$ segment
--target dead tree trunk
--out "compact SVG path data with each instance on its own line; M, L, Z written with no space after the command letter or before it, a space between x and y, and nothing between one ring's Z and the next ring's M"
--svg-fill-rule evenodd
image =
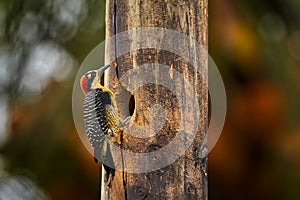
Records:
M124 157L122 161L125 172L117 171L109 187L102 188L105 193L102 197L106 199L129 199L207 199L207 159L200 156L201 147L207 130L207 115L208 95L206 82L207 74L207 59L202 54L201 69L202 78L195 70L193 46L185 41L177 40L184 47L190 46L189 53L192 58L189 62L183 58L171 52L153 48L133 50L115 59L115 56L120 47L118 43L113 44L109 43L106 48L106 60L114 60L116 68L111 68L106 76L106 83L116 94L117 102L124 102L123 98L127 91L123 88L117 88L118 78L131 69L147 63L162 64L167 66L183 75L186 80L191 83L192 87L196 92L197 101L199 108L189 113L182 112L183 108L178 105L178 93L174 94L170 89L158 84L149 84L136 90L133 95L135 104L131 121L136 124L149 127L149 121L153 120L149 108L155 104L161 105L165 110L165 123L156 135L149 138L139 138L128 135L122 144L122 148L134 152L152 152L171 143L180 128L190 128L185 124L179 124L180 119L195 120L197 113L201 113L195 137L191 145L187 145L185 153L173 163L160 169L154 171L142 173L127 173L126 168L133 166L135 161ZM160 27L175 30L193 39L207 49L207 0L179 0L153 1L147 0L143 1L129 0L107 0L106 15L106 38L114 36L124 31L147 27ZM174 83L174 90L189 94L185 81ZM127 104L119 104L121 117L125 118L129 109ZM159 81L161 75L159 70L151 71L146 71ZM160 156L167 160L169 156L167 153ZM144 35L137 35L137 38L148 37ZM134 42L129 40L128 45ZM167 41L168 38L161 37ZM169 71L171 77L173 72ZM155 126L155 123L150 125Z

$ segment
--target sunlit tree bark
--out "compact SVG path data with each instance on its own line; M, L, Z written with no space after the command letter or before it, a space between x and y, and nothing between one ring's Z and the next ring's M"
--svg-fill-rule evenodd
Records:
M130 69L146 63L160 63L171 67L182 74L191 83L196 92L200 109L183 117L193 120L196 112L200 112L200 120L199 129L191 146L187 147L185 154L172 164L157 171L136 174L117 171L115 176L108 187L103 188L103 198L108 199L207 199L207 159L199 156L200 147L207 129L207 89L202 78L198 74L193 72L193 63L189 63L185 60L177 55L157 49L139 49L141 50L132 51L115 60L115 68L110 69L106 82L109 87L114 89L118 82L115 76L120 77ZM122 1L112 0L108 0L106 11L106 39L121 32L133 29L147 27L158 27L172 29L189 36L207 49L207 0L198 0L186 1L182 0L174 1L170 0L164 1L144 1L126 0ZM154 84L141 88L133 94L135 102L134 112L131 121L141 126L147 125L150 120L149 108L154 104L160 104L167 110L166 115L166 123L159 133L150 139L141 139L128 136L122 145L122 148L137 152L148 152L161 148L171 142L175 135L179 125L178 120L183 114L178 106L176 99L172 92L163 87ZM106 60L112 60L116 54L111 50L118 51L118 46L111 46L108 44L107 49ZM128 105L120 105L121 117L125 117L128 110ZM204 57L201 71L207 77L207 62ZM122 93L127 91L115 89L117 96L117 101L121 102ZM176 90L185 91L185 86L177 83ZM131 166L133 161L129 161L125 159L124 164L126 171L126 166ZM191 45L182 42L182 46ZM167 159L169 155L161 155ZM153 76L159 76L159 74Z

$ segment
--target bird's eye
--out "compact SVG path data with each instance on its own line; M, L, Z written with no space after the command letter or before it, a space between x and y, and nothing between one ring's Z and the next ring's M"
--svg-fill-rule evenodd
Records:
M91 75L92 76L90 73L86 75L87 79L91 79Z

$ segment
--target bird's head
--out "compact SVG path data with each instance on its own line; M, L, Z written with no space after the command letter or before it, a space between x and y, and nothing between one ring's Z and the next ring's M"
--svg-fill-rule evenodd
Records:
M91 70L86 73L81 77L80 81L80 85L83 92L85 94L92 90L93 89L98 87L101 86L100 81L102 76L104 72L110 65L106 65L96 70Z

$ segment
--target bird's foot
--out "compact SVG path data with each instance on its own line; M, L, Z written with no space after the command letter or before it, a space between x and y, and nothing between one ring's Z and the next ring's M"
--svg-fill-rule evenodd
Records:
M120 145L123 141L127 141L126 136L126 135L123 131L123 129L119 128L118 131L118 133L112 136L112 143L116 143L115 142L119 144Z

